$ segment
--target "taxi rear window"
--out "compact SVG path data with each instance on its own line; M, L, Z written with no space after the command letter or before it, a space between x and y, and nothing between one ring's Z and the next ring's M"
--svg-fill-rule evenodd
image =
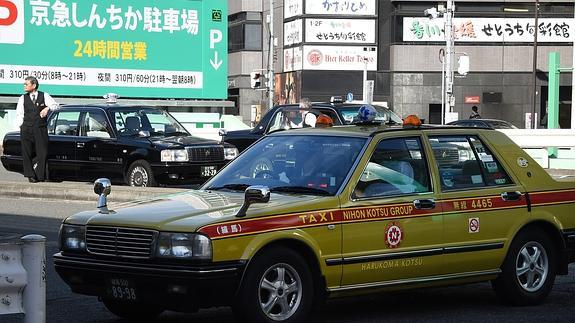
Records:
M511 185L512 181L500 163L488 148L475 136L436 136L429 139L438 168L441 179L441 186L443 190L452 190L494 186Z

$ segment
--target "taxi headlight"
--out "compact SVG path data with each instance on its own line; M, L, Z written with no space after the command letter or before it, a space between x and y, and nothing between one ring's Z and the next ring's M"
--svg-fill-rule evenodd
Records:
M85 226L69 225L65 224L61 226L60 233L60 250L65 251L86 251Z
M225 160L232 160L236 158L238 156L239 152L237 148L233 147L224 147L224 156Z
M206 260L211 260L212 254L212 249L211 240L206 236L198 234L180 233L170 233L162 232L159 236L156 252L156 256L160 257L169 258L199 259Z
M187 150L183 149L170 149L166 150L162 150L161 153L161 162L186 162L189 160Z

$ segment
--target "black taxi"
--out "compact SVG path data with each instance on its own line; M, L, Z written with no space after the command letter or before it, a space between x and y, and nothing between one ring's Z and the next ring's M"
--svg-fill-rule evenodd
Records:
M312 104L310 108L302 108L297 104L288 104L275 106L265 113L257 125L252 129L247 129L228 131L224 129L219 130L223 141L229 143L237 147L240 152L265 135L276 131L315 126L312 124L308 124L307 115L319 116L321 114L328 116L333 120L333 125L342 125L351 124L357 120L357 111L363 105L358 103L343 102L340 97L332 97L330 102L317 102ZM402 119L392 110L386 107L377 105L372 105L376 112L375 119L379 122L390 125L402 124Z
M201 184L211 177L228 162L236 157L238 152L234 145L193 136L173 117L165 110L155 107L134 105L130 106L112 103L89 105L66 105L51 114L48 121L49 145L47 166L47 176L49 181L92 181L100 177L107 177L116 182L123 182L132 186L154 186L160 184L172 185L193 184ZM6 133L3 143L2 165L9 171L23 173L20 137L19 132Z

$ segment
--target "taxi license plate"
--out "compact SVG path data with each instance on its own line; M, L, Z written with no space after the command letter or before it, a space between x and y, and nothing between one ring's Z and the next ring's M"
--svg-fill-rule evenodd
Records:
M201 166L201 176L204 177L210 177L216 174L217 171L216 166Z
M107 281L107 292L108 296L112 298L117 300L128 301L135 301L138 299L137 295L137 291L133 282L129 280L125 279L117 278L112 278Z

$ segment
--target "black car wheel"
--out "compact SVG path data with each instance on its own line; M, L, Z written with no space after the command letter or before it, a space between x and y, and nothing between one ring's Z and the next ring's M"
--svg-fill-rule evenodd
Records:
M142 160L138 160L131 164L126 175L126 181L129 186L149 187L156 185L152 170L148 162Z
M540 304L544 300L551 290L553 286L556 273L556 251L553 243L545 233L539 230L529 229L519 233L513 241L502 267L502 274L497 279L493 281L493 286L499 297L511 304L520 306Z
M279 247L270 249L259 255L250 263L240 289L236 302L233 307L234 314L243 322L305 322L306 317L310 310L314 293L312 279L308 264L299 254L288 248Z
M160 315L164 310L160 307L156 305L150 304L145 304L137 302L122 302L104 298L102 301L107 309L114 314L120 317L132 320L149 320L154 318Z

